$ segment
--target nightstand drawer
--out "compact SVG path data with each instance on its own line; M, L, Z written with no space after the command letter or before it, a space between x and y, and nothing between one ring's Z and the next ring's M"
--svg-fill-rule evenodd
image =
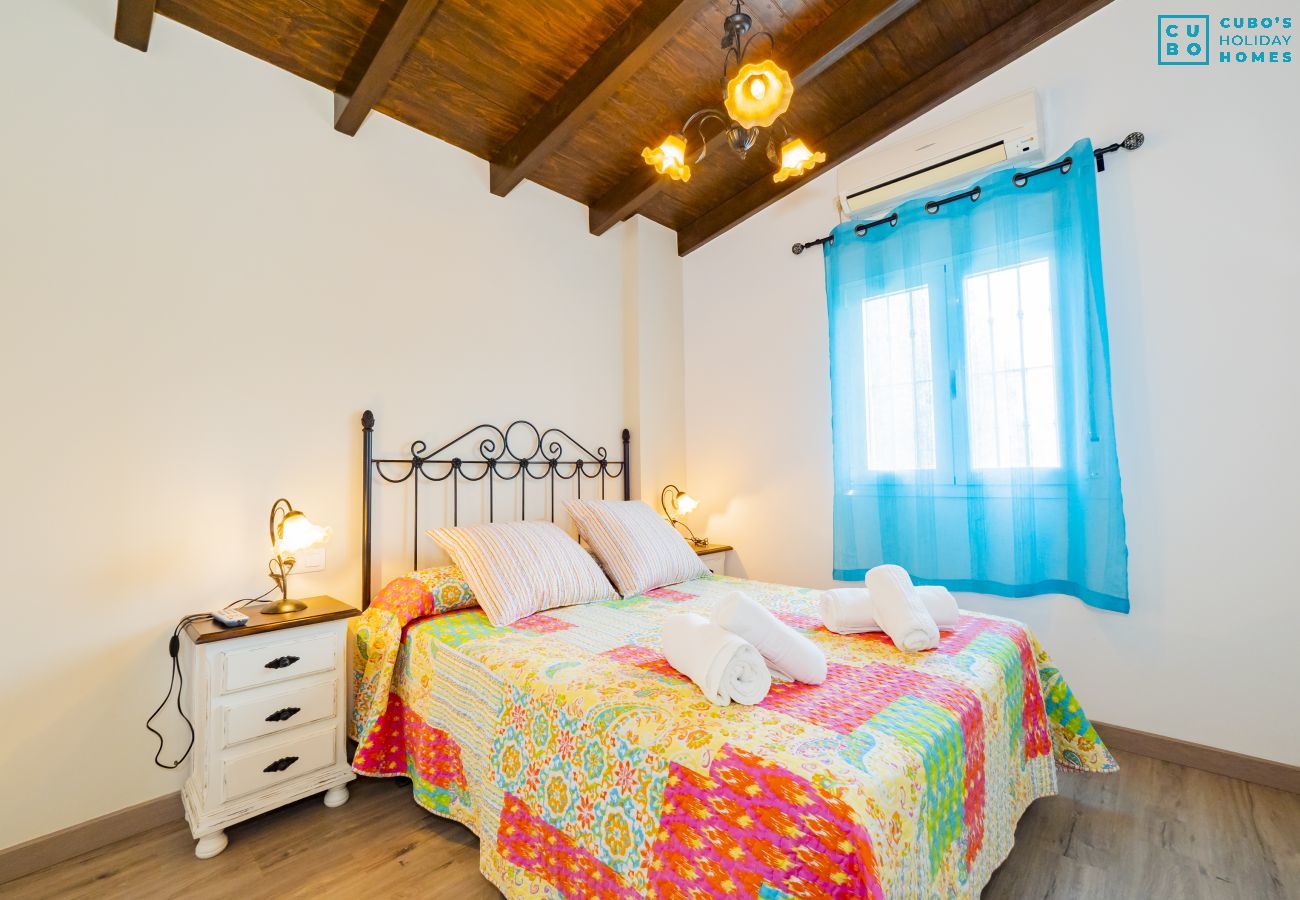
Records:
M700 555L700 560L716 575L725 575L727 554L729 552L724 550Z
M286 680L335 668L339 642L333 637L316 637L307 639L282 641L247 650L222 651L220 667L222 672L221 691L227 693Z
M253 739L335 716L336 686L331 680L272 695L258 700L242 701L236 700L222 707L224 721L223 736L223 747L230 747Z
M263 749L226 759L222 764L223 801L227 801L289 781L334 763L337 740L337 726L331 726L283 741Z

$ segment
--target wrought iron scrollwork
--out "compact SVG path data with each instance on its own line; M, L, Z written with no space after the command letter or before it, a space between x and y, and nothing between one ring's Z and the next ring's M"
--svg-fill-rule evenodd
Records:
M621 498L630 500L629 431L622 431L623 459L611 460L606 446L588 447L562 428L540 428L528 420L518 419L503 427L484 423L469 429L430 451L425 441L412 441L407 457L376 458L373 453L374 416L368 412L362 418L364 451L363 524L363 609L368 603L370 594L372 473L391 484L411 483L413 514L413 567L419 569L421 482L444 483L451 496L451 525L459 525L460 493L461 485L487 481L486 521L493 522L498 518L497 482L518 482L518 505L511 503L511 514L518 510L518 519L528 519L529 482L546 482L544 508L553 523L556 515L556 483L572 481L574 497L582 498L584 486L599 482L599 498L608 498L608 480L617 478L622 484Z

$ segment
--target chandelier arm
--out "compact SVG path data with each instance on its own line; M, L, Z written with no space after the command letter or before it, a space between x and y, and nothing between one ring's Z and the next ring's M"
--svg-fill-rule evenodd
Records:
M769 42L769 52L775 53L775 39L768 31L759 31L751 35L745 42L738 59L738 64L742 61L745 55L747 55L749 48L755 39L762 37L766 37Z
M708 140L704 130L704 123L713 118L720 124L722 131L726 130L727 120L722 111L712 108L704 108L693 113L686 121L682 127L681 132L684 138L693 126L697 127L701 143L701 150L695 161L697 163L703 159Z

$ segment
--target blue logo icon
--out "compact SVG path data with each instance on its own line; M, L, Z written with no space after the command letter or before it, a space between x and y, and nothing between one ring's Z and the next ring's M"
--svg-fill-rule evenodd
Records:
M1158 20L1158 65L1209 65L1209 15L1159 15Z

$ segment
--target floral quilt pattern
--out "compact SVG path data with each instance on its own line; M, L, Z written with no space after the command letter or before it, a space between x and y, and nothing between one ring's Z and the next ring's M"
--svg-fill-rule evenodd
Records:
M414 602L410 579L397 579L356 622L351 729L359 744L353 766L360 775L411 777L416 802L477 832L482 873L509 897L825 898L975 897L1012 846L1016 821L1034 799L1056 792L1056 765L1097 773L1117 767L1058 670L1022 623L968 613L934 652L905 655L882 635L836 636L819 625L815 591L712 576L608 603L549 610L506 627L493 627L478 608L439 613L437 603ZM739 587L819 644L828 656L828 679L818 687L780 680L758 706L715 707L664 661L657 644L661 619L680 610L707 613L720 596Z

